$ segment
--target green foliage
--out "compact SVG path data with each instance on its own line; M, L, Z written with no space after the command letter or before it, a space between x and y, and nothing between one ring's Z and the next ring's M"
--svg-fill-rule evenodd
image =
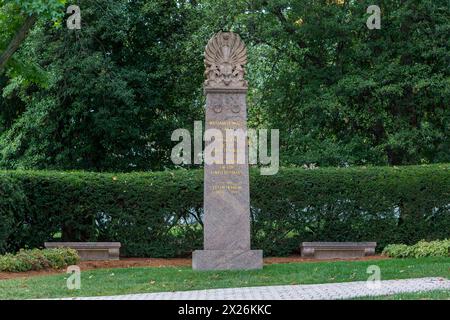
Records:
M7 177L3 177L0 180L0 247L0 254L5 252L9 249L6 240L12 233L15 227L16 217L23 216L26 205L26 197L17 183L12 179Z
M391 244L386 246L383 250L382 254L391 257L400 258L404 258L413 256L412 251L412 246L410 246L403 244Z
M418 243L410 246L402 244L392 244L385 247L383 251L383 255L396 258L411 258L434 257L448 257L450 248L450 240L445 239L440 241L439 240L433 241L428 242L424 240L419 241Z
M9 0L7 1L0 1L0 6L4 6L6 2L7 3L18 8L22 14L30 15L35 14L42 16L45 18L55 19L61 17L65 14L64 10L67 0Z
M101 171L122 171L160 169L170 166L171 134L174 129L182 127L191 128L194 120L203 118L200 100L194 103L203 81L201 52L204 44L192 50L188 35L194 27L189 23L191 13L186 6L178 6L176 2L160 1L129 1L85 0L79 2L82 13L82 30L57 29L47 24L39 24L18 56L24 60L38 62L49 74L46 88L28 87L19 81L10 81L3 91L5 108L5 129L0 139L0 167L28 169L30 168L75 169ZM8 104L16 112L9 111Z
M434 240L448 237L450 230L450 219L448 203L448 194L450 183L449 165L441 166L400 167L388 168L323 169L309 170L295 169L283 170L275 176L252 176L251 184L253 193L251 195L252 203L256 204L252 211L255 247L265 248L267 254L289 253L296 249L301 241L377 241L379 250L390 243L398 242L407 244L414 243L421 239Z
M79 257L75 249L60 248L58 249L45 249L21 250L16 254L7 254L0 256L0 272L23 272L32 270L53 269L60 269L68 266L77 264L79 260Z
M249 40L249 76L253 89L251 102L263 116L261 124L280 129L281 155L284 164L317 163L322 166L327 165L340 166L348 164L418 164L450 160L449 148L450 46L448 35L450 28L450 13L447 0L407 1L380 1L382 30L368 30L366 9L373 1L346 1L343 5L322 1L253 1L244 15L239 8L234 11L236 30Z
M203 119L203 49L210 36L220 30L232 30L240 33L248 48L247 76L249 80L249 122L252 127L280 128L281 161L285 166L316 163L321 166L423 164L450 161L449 123L450 115L450 51L448 37L450 26L449 0L399 1L379 1L382 12L382 30L370 30L366 27L368 0L346 2L287 0L263 1L227 0L175 1L79 0L82 13L82 31L58 29L41 19L16 57L23 65L0 82L4 97L0 99L0 166L4 168L37 169L76 169L94 171L158 170L173 167L169 155L172 145L169 134L176 128L191 128L193 121ZM17 13L4 15L11 18L0 26L15 29ZM30 3L30 11L52 1L22 1L15 4ZM44 88L36 88L30 83L45 83ZM45 10L55 12L49 4Z
M65 6L66 0L0 0L0 30L2 30L0 37L0 53L7 48L14 37L15 33L21 28L27 17L34 15L42 21L48 22L52 22L54 26L60 25L65 13ZM12 79L19 77L26 85L33 83L45 85L45 73L35 61L31 62L27 59L16 58L14 55L7 65L7 74Z
M449 165L427 166L324 169L307 170L298 168L292 169L282 169L276 176L260 176L258 171L251 172L251 198L252 246L264 250L266 255L284 255L297 251L301 241L377 241L380 250L390 243L412 244L422 239L431 240L449 238L450 224L448 197L450 182ZM63 241L121 241L124 256L163 257L185 256L202 247L203 187L203 172L199 170L177 170L164 172L149 173L109 174L74 172L10 171L0 173L0 181L13 177L16 185L26 196L21 215L16 214L10 236L4 240L13 251L26 246L37 247L61 234Z

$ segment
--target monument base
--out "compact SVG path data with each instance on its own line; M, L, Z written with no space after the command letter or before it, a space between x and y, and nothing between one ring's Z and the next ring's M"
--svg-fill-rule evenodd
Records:
M262 269L263 265L263 250L197 250L193 252L192 263L193 270L239 270Z

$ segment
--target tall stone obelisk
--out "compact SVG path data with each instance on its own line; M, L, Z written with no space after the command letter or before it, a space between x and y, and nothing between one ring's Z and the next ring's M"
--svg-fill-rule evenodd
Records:
M248 86L244 76L244 67L247 61L246 46L238 35L231 32L219 32L208 41L205 51L206 80L204 86L206 97L206 120L205 127L206 131L221 132L226 146L223 147L223 161L215 161L208 163L207 154L208 147L213 141L218 142L217 137L209 142L205 134L204 200L204 250L198 250L193 253L193 270L199 270L258 269L263 267L262 250L250 250L250 213L248 155L248 145L247 140L241 144L233 138L232 142L226 139L228 130L247 132L247 116L246 99ZM228 146L232 146L232 152Z

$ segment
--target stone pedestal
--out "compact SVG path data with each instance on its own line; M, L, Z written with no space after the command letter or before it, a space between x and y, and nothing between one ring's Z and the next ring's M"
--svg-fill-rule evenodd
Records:
M244 66L246 62L246 53L245 46L237 34L229 33L218 33L209 42L205 52L205 62L207 79L205 83L206 105L206 117L205 126L206 132L213 130L220 133L224 142L222 159L212 162L208 160L208 147L217 137L209 141L205 138L204 197L204 250L194 251L193 256L193 270L259 269L263 267L262 250L250 250L250 209L248 159L248 143L246 135L247 125L247 109L246 105L247 83L244 79ZM227 140L227 133L230 129L238 136ZM239 133L245 133L239 137Z

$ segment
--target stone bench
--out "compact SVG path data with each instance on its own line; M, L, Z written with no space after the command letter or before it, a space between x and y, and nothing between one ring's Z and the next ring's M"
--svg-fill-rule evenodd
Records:
M120 251L121 243L119 242L45 242L44 244L45 248L68 248L75 249L80 257L81 260L119 260Z
M300 247L301 251L301 256L304 257L320 259L347 259L358 258L366 256L370 256L375 254L376 242L303 242Z

